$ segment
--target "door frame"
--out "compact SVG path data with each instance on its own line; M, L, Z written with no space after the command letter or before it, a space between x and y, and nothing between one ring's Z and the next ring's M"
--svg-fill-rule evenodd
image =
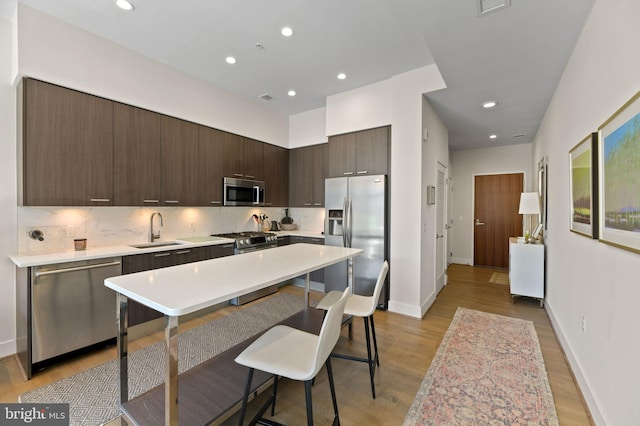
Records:
M471 208L472 214L469 222L470 226L471 238L469 242L471 246L471 255L470 264L475 267L475 229L474 231L476 213L475 210L475 194L476 196L475 179L478 176L489 176L493 175L516 174L523 174L523 191L528 191L529 186L528 181L530 180L529 173L525 170L516 170L514 171L486 172L482 173L473 173L471 177ZM523 217L523 227L524 225L524 215Z

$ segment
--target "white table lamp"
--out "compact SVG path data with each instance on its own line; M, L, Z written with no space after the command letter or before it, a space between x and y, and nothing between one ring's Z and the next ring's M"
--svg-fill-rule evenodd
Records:
M537 192L525 192L521 194L519 208L519 214L529 215L529 226L525 233L525 237L531 234L532 228L531 215L540 215L540 206L539 197Z

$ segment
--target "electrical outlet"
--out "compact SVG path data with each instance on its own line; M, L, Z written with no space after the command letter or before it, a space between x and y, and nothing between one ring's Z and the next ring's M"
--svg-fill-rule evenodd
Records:
M582 333L586 334L587 332L587 320L585 315L583 315L581 321L581 329Z

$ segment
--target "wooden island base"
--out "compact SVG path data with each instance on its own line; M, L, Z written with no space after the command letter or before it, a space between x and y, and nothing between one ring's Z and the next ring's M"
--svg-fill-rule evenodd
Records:
M243 394L248 372L246 367L236 364L233 359L263 333L260 333L183 373L179 377L178 399L179 403L179 424L192 425L209 423L226 417L239 409ZM165 396L163 384L121 405L126 415L142 425L165 425L164 404ZM324 312L313 308L307 308L279 323L317 334L320 330ZM253 377L252 392L262 387L271 379L270 375L256 370Z

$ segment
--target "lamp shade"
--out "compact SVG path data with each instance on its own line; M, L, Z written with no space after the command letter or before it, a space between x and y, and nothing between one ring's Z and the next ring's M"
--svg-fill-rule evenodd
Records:
M519 214L540 214L540 208L539 197L537 192L526 192L521 194L519 208Z

